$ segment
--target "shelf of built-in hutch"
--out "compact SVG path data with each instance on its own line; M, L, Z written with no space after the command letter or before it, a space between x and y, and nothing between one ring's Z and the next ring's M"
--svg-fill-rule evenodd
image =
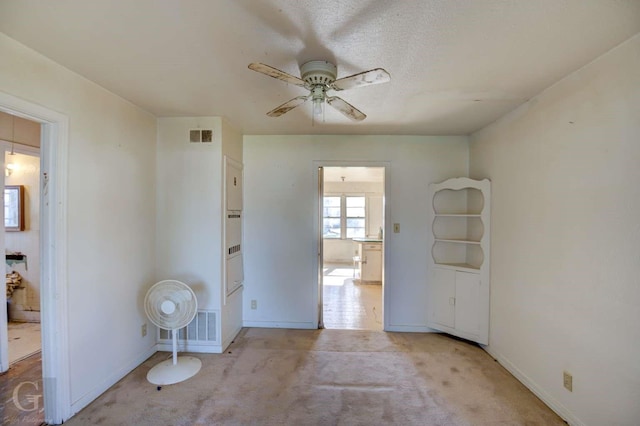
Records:
M489 264L490 216L490 180L476 180L460 177L429 185L429 195L432 208L430 220L431 230L429 234L430 250L429 262L431 271L429 285L429 326L465 338L482 343L488 343Z
M441 183L430 185L433 209L432 230L433 243L431 249L434 264L446 267L470 269L476 271L480 270L485 261L485 253L488 241L487 225L489 220L488 213L488 205L485 201L485 194L489 189L489 180L477 181L466 178L454 178Z

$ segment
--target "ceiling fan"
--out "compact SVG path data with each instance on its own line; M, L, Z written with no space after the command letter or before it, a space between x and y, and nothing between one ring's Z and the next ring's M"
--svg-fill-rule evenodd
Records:
M336 65L327 61L317 60L304 63L300 68L300 78L299 78L263 63L251 63L248 67L253 70L283 81L309 90L309 95L296 97L266 113L271 117L278 117L311 99L313 104L313 116L321 115L324 102L330 105L347 117L355 121L365 120L366 115L350 104L339 97L327 95L327 91L332 90L339 91L376 84L390 82L390 74L382 68L378 68L341 78L336 80L337 74L337 69Z

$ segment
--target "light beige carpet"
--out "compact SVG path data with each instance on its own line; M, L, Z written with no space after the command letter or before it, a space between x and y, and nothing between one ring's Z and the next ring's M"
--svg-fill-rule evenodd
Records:
M479 347L443 335L350 330L314 330L244 329L225 354L198 354L204 365L197 376L182 383L164 387L160 390L146 381L146 374L152 366L168 357L169 353L157 353L64 425L380 425L564 425L563 421Z

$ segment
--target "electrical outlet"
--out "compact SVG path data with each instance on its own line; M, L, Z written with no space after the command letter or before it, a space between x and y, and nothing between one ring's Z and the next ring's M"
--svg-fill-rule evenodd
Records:
M257 300L251 300L251 309L253 310L257 309Z
M141 326L141 333L142 337L145 337L147 334L147 325L146 323Z
M572 375L569 373L565 371L563 373L563 383L565 388L571 392L572 392Z
M398 223L394 223L393 226L393 232L396 233L400 233L400 224Z

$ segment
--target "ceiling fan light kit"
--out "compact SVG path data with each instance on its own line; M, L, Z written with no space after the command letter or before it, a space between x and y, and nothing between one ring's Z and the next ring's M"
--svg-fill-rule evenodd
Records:
M311 85L321 84L327 86L334 82L336 80L337 72L337 67L332 63L325 61L311 61L303 64L300 68L301 76L302 80Z
M323 115L323 103L327 103L350 119L356 121L361 121L365 119L366 115L350 104L337 96L328 96L327 91L332 90L339 91L376 84L384 83L390 81L390 75L385 69L378 68L356 74L336 80L337 74L337 66L329 61L315 60L304 63L300 68L301 79L285 72L262 63L250 63L249 69L309 90L309 94L305 96L298 96L268 112L267 115L271 117L278 117L311 99L312 103L312 117Z

